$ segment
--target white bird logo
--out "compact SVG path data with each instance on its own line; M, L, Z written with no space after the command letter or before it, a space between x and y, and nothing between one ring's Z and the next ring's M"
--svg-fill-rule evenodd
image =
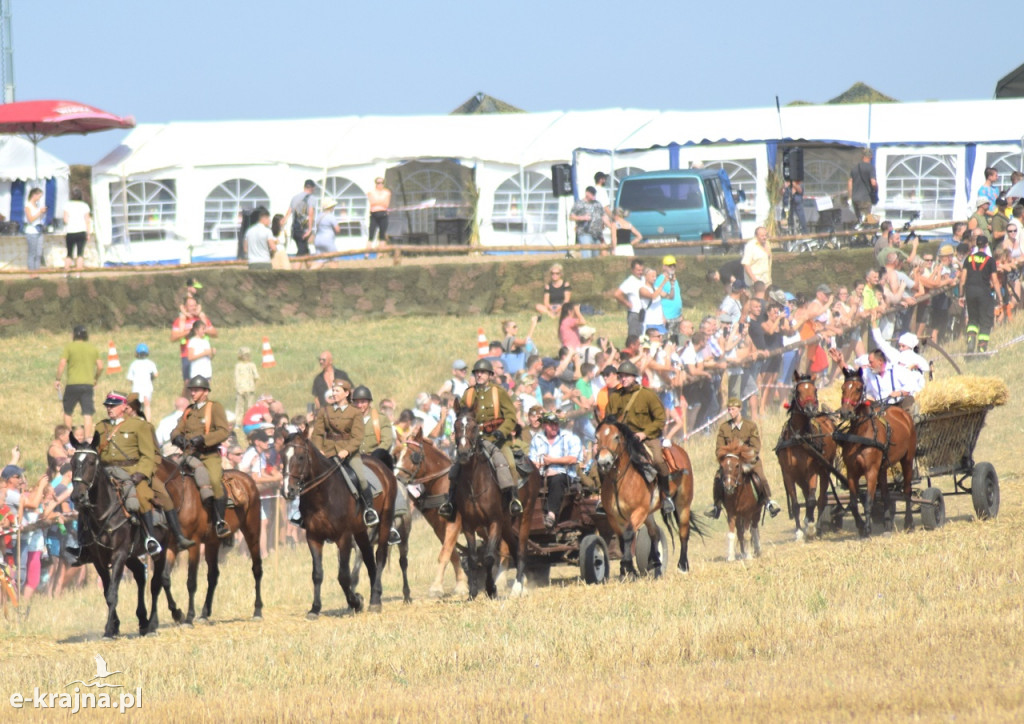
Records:
M108 671L106 661L98 654L94 656L97 672L95 676L87 682L80 680L71 682L65 686L76 684L82 684L87 687L101 687L120 688L124 685L116 684L108 684L102 681L96 682L97 679L105 679L116 674L124 673L121 671Z

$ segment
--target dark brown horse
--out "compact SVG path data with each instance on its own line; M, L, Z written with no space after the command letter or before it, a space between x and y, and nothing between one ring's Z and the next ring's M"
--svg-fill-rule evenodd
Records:
M77 441L72 434L71 441L76 449L72 456L72 498L79 512L79 541L84 551L88 550L101 581L107 606L107 619L104 632L104 638L113 638L120 634L120 621L116 610L120 583L126 566L132 573L138 588L136 612L140 635L154 633L158 627L157 604L161 588L170 583L166 563L166 547L175 539L167 530L158 528L154 533L163 550L151 558L153 565L151 588L152 605L148 617L145 602L146 566L139 557L146 555L143 528L135 523L126 509L124 496L101 463L96 448L100 437L96 433L91 444Z
M881 487L885 532L893 531L893 514L888 483L888 469L898 463L901 469L906 508L903 529L910 531L913 527L911 503L911 487L917 442L916 428L909 413L897 406L880 407L865 399L862 370L844 369L841 412L844 422L833 435L840 445L850 486L851 509L863 538L871 534L871 507L874 503L876 488ZM862 475L866 480L865 518L861 519L858 508L858 484Z
M823 459L831 464L835 459L837 445L832 436L835 426L831 418L820 410L816 387L811 377L795 372L793 393L789 405L789 413L775 448L785 485L790 516L795 521L795 534L797 541L815 535L816 530L809 525L815 521L815 492L817 497L818 530L822 524L821 515L826 503L830 472ZM801 523L799 502L796 491L797 485L802 490L805 508L805 524Z
M526 551L531 519L541 485L540 473L533 467L526 485L516 492L525 511L516 521L512 520L505 506L488 455L483 446L491 444L482 440L482 431L471 408L457 408L454 433L460 475L453 496L453 504L461 519L462 529L467 542L467 565L484 568L485 592L492 598L497 595L496 581L500 542L505 542L516 566L517 573L512 595L517 596L523 593L526 568ZM485 541L482 556L477 553L477 535ZM470 598L476 595L474 576L470 575Z
M204 545L208 586L199 621L207 621L212 613L212 605L219 576L219 552L223 541L216 535L211 517L203 505L195 482L190 472L184 476L181 463L171 458L164 458L155 474L165 485L170 496L179 509L179 517L184 536ZM227 509L225 519L232 532L241 531L250 555L255 589L254 620L262 620L261 584L262 576L262 562L260 553L261 515L259 491L253 479L245 473L230 470L223 472L223 483L234 506ZM194 546L188 550L187 588L188 594L188 609L183 621L190 625L195 617L195 597L199 564L200 546ZM172 614L178 621L180 614L172 607ZM175 556L172 552L172 564Z
M598 428L596 435L598 449L596 458L601 487L602 504L614 531L620 538L622 549L621 567L623 575L635 575L635 534L641 525L645 526L652 542L648 568L660 576L661 570L660 554L655 543L661 539L660 529L650 515L662 507L658 490L650 486L631 462L630 448L634 457L646 455L641 443L629 428L611 418L607 418ZM661 513L670 531L677 528L680 544L680 557L677 565L680 572L689 572L688 543L691 529L698 534L702 534L691 514L694 484L692 466L684 448L675 445L663 451L670 468L669 491L676 509L672 515Z
M299 510L303 520L313 565L312 574L314 597L307 618L316 619L322 608L320 591L323 578L323 544L332 540L338 547L339 569L338 580L349 606L357 612L362 609L363 599L353 588L349 566L353 539L358 546L365 564L371 587L369 611L381 611L382 578L388 555L387 533L393 522L397 483L391 471L374 456L363 455L362 461L380 480L383 491L373 501L379 516L377 547L374 555L369 532L363 521L362 513L338 466L317 450L310 440L300 434L292 434L286 439L281 455L283 462L283 495L289 499L299 498Z
M417 426L411 436L396 446L394 472L397 479L410 489L410 498L432 529L442 545L435 577L429 589L429 595L436 598L444 597L443 581L445 569L450 561L456 576L455 595L469 595L468 577L462 567L456 544L461 530L461 519L457 513L455 522L447 522L436 512L448 492L451 461L444 453L423 437L421 429Z
M763 508L767 501L759 498L754 489L751 473L756 459L756 453L738 440L734 440L718 451L719 475L723 492L723 504L727 514L728 528L728 561L736 561L736 547L738 541L741 559L751 557L746 548L746 531L750 530L752 552L754 557L760 556L759 523Z

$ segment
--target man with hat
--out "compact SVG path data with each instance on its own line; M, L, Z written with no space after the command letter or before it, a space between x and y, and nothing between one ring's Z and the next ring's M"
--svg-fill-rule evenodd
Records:
M640 371L632 362L627 360L620 365L617 371L620 382L619 388L610 392L607 414L627 426L644 445L650 459L632 461L642 472L648 483L657 483L662 495L662 510L670 514L675 508L670 496L668 485L669 471L662 452L661 437L666 421L666 411L658 395L654 391L639 385Z
M669 335L676 334L678 330L678 324L682 317L682 303L680 286L676 276L676 258L672 255L667 255L663 258L661 274L655 279L654 288L659 289L664 288L666 294L661 301L661 305L667 331Z
M967 353L986 352L990 333L994 323L993 292L998 306L1003 304L1001 288L998 278L995 259L988 254L988 238L980 235L977 239L977 250L966 258L960 274L959 285L961 295L959 301L960 305L966 308L968 320L967 333Z
M518 487L511 471L516 465L512 443L513 435L517 422L517 414L513 403L507 392L493 382L493 366L487 359L480 359L473 366L474 385L468 389L462 399L462 405L471 409L482 431L483 448L491 462L500 489L512 515L519 515L524 511L516 493ZM460 472L460 463L455 459L449 473L450 484L447 497L438 510L440 516L454 522L455 512L452 500Z
M975 203L976 211L969 217L967 229L969 233L976 230L987 237L990 235L990 222L989 213L991 205L991 201L983 196L977 196Z
M349 467L355 475L363 508L363 523L368 528L379 524L379 516L373 506L373 494L368 482L369 474L362 461L359 451L364 441L364 428L363 415L357 407L348 403L352 387L351 383L344 379L335 379L332 389L326 398L327 404L320 408L314 421L310 438L315 447L335 462L340 467L344 465Z
M469 386L466 380L468 367L465 361L461 359L457 359L453 362L452 369L452 375L442 386L438 392L439 395L450 393L455 396L461 398Z
M724 448L737 440L755 453L755 462L751 472L753 484L761 499L767 499L767 508L772 517L777 516L781 508L771 497L770 487L760 458L761 442L758 426L753 422L742 417L742 401L734 396L727 401L727 418L719 427L716 442L716 457L720 459L724 452ZM719 475L716 473L713 488L714 505L705 512L707 517L719 518L724 492Z
M548 528L553 528L571 477L575 477L575 466L582 462L582 444L579 437L569 430L561 428L561 421L555 413L547 412L541 416L542 433L534 435L531 440L529 454L530 459L539 470L547 489L544 524Z
M207 378L197 375L187 381L187 390L192 402L184 411L172 434L172 443L185 453L183 460L191 467L204 506L215 522L215 532L219 538L230 537L231 531L225 520L227 499L222 480L222 468L219 447L230 436L231 430L222 404L210 399L210 384Z

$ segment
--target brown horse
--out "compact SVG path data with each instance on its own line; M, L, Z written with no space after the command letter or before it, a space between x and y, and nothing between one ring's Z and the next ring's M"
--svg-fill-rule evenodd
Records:
M72 434L71 440L76 449L72 456L72 498L79 512L79 540L83 550L88 549L102 584L107 608L107 619L104 632L104 638L113 638L120 634L120 621L116 610L121 579L126 567L132 572L138 589L136 613L139 623L139 633L144 636L156 631L158 627L157 604L161 588L169 585L169 568L166 564L167 546L175 539L167 530L158 528L153 532L163 549L151 558L153 565L153 577L150 584L152 603L148 616L145 604L146 565L139 557L146 555L142 527L134 523L126 509L123 495L100 462L96 447L100 437L96 433L91 444L77 441ZM168 592L172 612L176 608Z
M339 571L338 580L349 606L356 612L362 610L363 598L354 590L349 566L353 539L358 546L365 564L371 587L369 611L381 611L382 576L388 555L387 533L377 535L377 548L374 554L368 529L363 522L362 512L336 463L326 457L303 435L296 433L286 438L281 454L283 461L283 494L289 500L299 497L299 511L303 520L312 561L313 603L306 617L312 620L318 617L322 607L320 592L323 576L323 544L330 539L338 546ZM389 531L393 521L397 483L391 471L374 456L364 455L361 462L380 479L383 493L375 497L374 506L379 516L378 531Z
M208 621L212 613L212 604L219 577L219 552L222 544L213 527L213 520L202 503L197 486L190 472L182 467L180 460L165 457L155 473L156 477L163 481L171 498L178 507L180 521L184 535L204 546L207 569L207 591L199 617L200 622ZM233 534L240 529L251 557L255 591L253 620L262 620L261 580L263 572L260 551L261 525L261 512L259 491L253 479L245 473L231 470L223 472L223 483L234 506L227 509L225 519ZM195 618L195 597L199 564L200 546L194 546L188 550L187 588L188 594L188 609L183 621L190 625ZM178 621L181 614L172 607L172 614ZM166 589L170 601L169 585Z
M453 496L453 504L461 519L462 528L467 544L467 565L476 568L483 568L486 594L493 599L497 594L496 579L499 560L499 544L504 541L516 565L517 573L512 595L517 596L523 593L526 568L526 551L530 528L530 523L541 485L540 473L533 467L527 484L517 492L524 510L518 521L512 520L505 506L488 455L482 446L491 444L483 440L481 431L471 408L457 407L454 433L459 471L459 477ZM477 556L477 535L485 541L483 556ZM470 598L476 595L475 576L470 575Z
M597 467L601 484L602 503L612 528L619 537L622 547L621 567L623 575L634 575L636 571L633 562L636 547L635 534L641 525L645 526L652 542L648 568L660 576L661 563L656 542L660 540L661 532L650 514L662 507L659 492L650 486L631 462L630 449L634 456L646 456L641 443L629 428L611 418L606 418L597 429ZM677 567L682 572L689 572L688 547L690 531L703 535L691 514L694 486L692 466L684 448L674 445L663 450L670 468L669 491L676 509L671 516L662 512L662 516L670 530L677 528L680 544L680 555Z
M820 410L816 387L811 377L794 372L794 386L787 419L775 448L785 485L790 516L795 522L795 536L798 541L820 532L822 512L826 503L830 471L821 459L833 463L838 446L832 436L835 426L830 416ZM796 491L798 485L802 491L805 507L805 523L801 524L799 503ZM818 531L808 525L815 521L815 492L817 496Z
M415 493L410 495L411 500L433 530L442 545L439 555L437 570L428 594L436 599L444 596L443 582L445 569L450 561L456 576L455 595L469 595L468 577L462 567L456 544L461 530L461 520L456 514L456 521L449 523L436 513L448 491L451 460L435 446L423 437L421 428L417 427L406 441L396 446L394 472L397 479Z
M910 531L913 527L911 503L911 487L917 442L917 432L910 414L898 406L888 406L878 410L878 405L865 400L862 370L844 369L841 413L846 425L832 434L841 447L850 487L851 509L863 538L871 534L871 507L874 503L876 488L881 485L885 532L893 531L893 509L890 504L888 469L898 463L901 469L905 504L904 530ZM858 509L858 484L862 476L866 479L865 518L861 519Z
M759 523L763 508L767 501L759 498L754 489L751 473L756 459L755 452L736 439L718 451L719 475L723 491L723 503L726 511L729 530L727 561L736 561L736 546L738 541L741 559L751 557L746 548L745 533L750 530L752 552L754 557L760 556Z

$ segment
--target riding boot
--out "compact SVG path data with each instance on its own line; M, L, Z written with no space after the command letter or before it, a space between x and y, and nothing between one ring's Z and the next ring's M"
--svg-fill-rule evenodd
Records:
M752 474L753 482L759 496L767 499L766 507L772 518L776 517L781 511L781 507L771 497L771 492L768 482L756 474Z
M177 509L164 510L165 517L169 527L176 537L178 548L184 550L189 549L195 545L195 542L185 536L181 528Z
M670 494L668 478L659 474L658 479L658 487L662 495L661 510L665 513L673 513L675 510L675 506Z
M163 550L160 544L156 539L154 534L155 522L154 518L155 514L152 510L139 517L146 535L145 542L146 552L151 556L157 555Z
M92 562L91 549L80 541L76 546L69 545L65 547L65 551L70 555L75 559L69 562L69 567L77 567Z
M223 539L231 536L231 531L225 520L227 504L226 494L224 497L213 499L213 506L215 521L215 531L217 536Z
M372 493L368 485L363 484L359 491L362 502L364 507L363 518L364 525L369 528L378 525L380 521L379 516L373 506L373 498Z
M455 489L459 474L459 463L454 460L449 473L449 487L444 502L438 507L438 515L445 520L449 522L454 522L456 515L453 502Z

